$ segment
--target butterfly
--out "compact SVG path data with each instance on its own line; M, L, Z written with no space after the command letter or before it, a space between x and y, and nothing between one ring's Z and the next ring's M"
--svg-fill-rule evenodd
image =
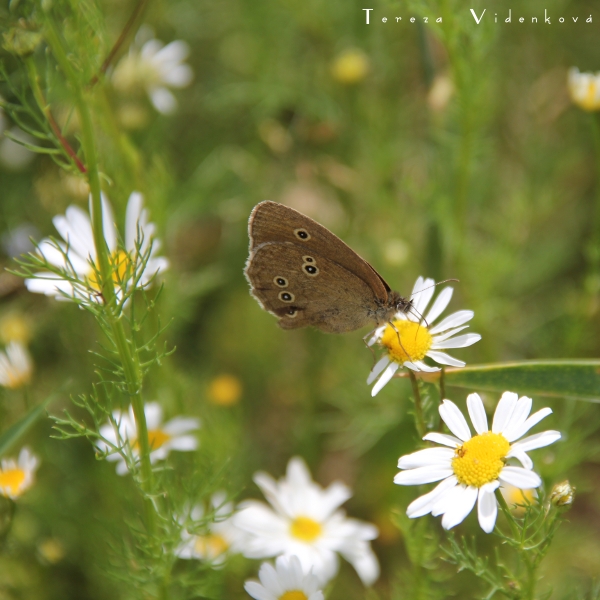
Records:
M389 321L398 312L408 313L413 307L412 301L393 291L376 270L333 233L309 217L287 206L270 201L265 201L254 206L249 219L249 255L244 271L251 288L250 292L263 308L277 317L280 328L291 329L312 326L329 333L341 333L355 330L374 322L377 326Z

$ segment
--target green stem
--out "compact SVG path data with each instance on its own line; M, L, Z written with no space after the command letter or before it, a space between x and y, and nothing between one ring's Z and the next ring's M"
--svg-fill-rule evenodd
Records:
M510 510L506 501L498 488L495 493L496 498L500 507L502 511L506 517L512 532L515 541L519 541L521 539L521 535L518 527Z
M518 526L510 510L506 501L498 488L495 495L502 511L505 515L509 524L514 541L520 544L518 550L520 565L524 566L526 571L525 580L521 587L522 591L521 600L534 600L535 594L535 589L537 582L537 563L531 561L527 549L523 547L524 543L524 538L523 533Z
M153 487L153 475L150 460L150 447L141 389L141 375L135 352L128 343L123 323L118 312L118 301L113 281L113 271L105 238L102 215L101 189L93 125L88 103L89 97L85 95L69 60L56 24L49 15L47 21L46 38L59 65L71 86L80 122L82 144L87 165L87 172L92 200L92 220L94 240L101 283L101 291L115 344L120 357L137 426L137 439L140 447L141 479L141 487L146 496L145 503L146 524L150 532L155 533L156 525L154 508L149 497Z
M408 371L413 391L415 411L415 425L420 438L422 438L427 434L427 429L423 413L421 396L416 377L414 373L410 368Z
M592 281L592 287L591 291L594 297L600 292L600 115L595 112L590 115L592 126L592 131L596 155L597 170L596 197L591 216L591 227L590 238L587 252L589 264L589 268Z
M24 60L33 94L39 109L40 109L46 118L54 134L65 152L73 161L80 172L85 174L86 170L85 167L62 133L51 112L50 107L46 101L39 82L39 78L33 57L29 56Z

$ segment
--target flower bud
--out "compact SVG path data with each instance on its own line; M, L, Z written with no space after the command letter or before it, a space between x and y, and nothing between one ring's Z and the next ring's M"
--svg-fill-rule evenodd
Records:
M29 31L21 27L13 27L7 32L3 34L3 48L13 54L24 57L33 53L42 40L42 36L40 33L33 31Z
M558 507L568 507L574 502L575 487L571 485L569 481L567 480L559 483L554 486L550 495L550 501L553 506Z

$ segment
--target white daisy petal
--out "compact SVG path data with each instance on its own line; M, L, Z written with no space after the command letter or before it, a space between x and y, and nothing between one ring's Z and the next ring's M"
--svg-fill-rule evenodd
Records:
M403 469L411 469L431 465L448 465L455 454L453 449L448 448L430 448L400 457L397 467Z
M152 103L158 112L167 115L174 113L179 105L175 97L166 87L154 87L148 90Z
M394 478L394 483L401 485L418 485L435 482L453 475L452 469L449 464L447 467L436 466L432 467L422 467L400 472Z
M478 489L474 487L461 485L456 487L461 491L454 500L453 504L446 510L442 519L442 526L448 530L461 523L472 510L478 497Z
M459 348L467 347L472 345L481 339L481 335L473 333L469 333L459 336L455 337L432 344L431 348L436 349Z
M498 509L497 502L494 491L498 488L499 483L495 481L481 487L479 490L478 501L478 520L481 527L484 532L489 533L493 531L495 525Z
M424 280L419 278L413 289L411 297L413 301L413 307L418 315L423 315L435 291L434 284L434 280L428 278ZM421 280L419 285L418 286L419 280Z
M532 399L524 396L518 400L509 425L503 432L504 437L509 441L516 439L521 436L514 437L513 432L519 429L525 422L530 413L532 405Z
M470 417L477 434L485 433L489 431L487 418L484 406L480 396L476 393L472 393L467 398L467 406Z
M474 312L470 310L461 310L450 315L429 330L432 335L443 332L449 329L460 326L469 321L473 318Z
M499 476L499 481L508 483L521 489L529 489L539 487L542 482L540 477L533 471L519 467L513 466L505 466L502 470Z
M382 326L375 329L372 336L371 337L367 343L369 347L371 346L379 340L383 334L387 326L387 324Z
M434 323L438 316L445 310L449 303L452 297L453 293L453 288L449 287L445 287L442 291L438 296L435 301L433 305L425 317L426 323L430 326Z
M529 456L524 451L517 448L512 447L508 454L507 453L506 458L516 458L522 465L525 469L530 470L533 468L533 462Z
M429 350L427 353L428 357L440 364L452 366L457 367L464 367L466 363L463 361L454 358L443 352L433 350Z
M522 424L513 426L512 420L505 432L503 432L504 437L510 442L514 440L518 439L544 418L553 412L550 408L543 408L535 413L525 420Z
M399 367L398 363L393 362L388 366L382 374L379 379L373 387L371 393L373 397L389 382Z
M431 511L432 516L436 517L442 515L447 511L453 507L456 501L462 493L464 486L457 481L455 486L451 487L444 493L438 495L437 499L433 501L432 500Z
M434 344L438 342L443 341L449 338L459 332L469 327L467 324L463 326L454 328L448 330L443 333L438 334L433 336L433 342Z
M369 375L367 380L367 384L370 385L387 366L390 362L388 355L384 355L373 367Z
M529 436L515 443L511 447L511 453L514 451L521 451L526 452L552 444L561 438L561 432L553 430L549 430Z
M502 433L510 424L513 413L518 401L518 395L511 392L505 392L502 396L497 406L494 416L492 426L492 433Z
M455 487L457 484L456 476L451 476L441 481L431 492L430 492L414 500L407 508L406 514L410 518L416 518L430 513L435 503L438 499L450 489Z
M451 435L435 432L430 432L423 437L423 440L429 441L437 443L454 448L458 447L462 445L463 441L456 437Z
M126 216L125 245L127 250L132 251L136 249L136 241L138 237L138 227L142 227L140 220L143 204L143 197L141 193L137 192L132 192L129 198L126 211Z
M440 368L427 365L427 364L422 361L414 361L411 363L413 370L417 371L428 372L435 372L440 371ZM408 363L404 363L404 366L408 366Z
M471 433L468 425L464 417L461 412L455 404L449 400L445 399L439 408L439 412L443 420L452 433L457 437L463 441L468 441L471 437Z

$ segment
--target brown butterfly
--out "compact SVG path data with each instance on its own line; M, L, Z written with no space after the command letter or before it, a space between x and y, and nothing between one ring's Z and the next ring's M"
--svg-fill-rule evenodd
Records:
M371 322L380 325L391 320L397 312L410 312L413 303L391 289L385 281L370 265L328 229L294 209L271 201L264 201L255 206L249 218L249 255L244 272L250 284L252 294L263 308L278 317L280 328L291 329L312 326L329 333L341 333L355 330Z

